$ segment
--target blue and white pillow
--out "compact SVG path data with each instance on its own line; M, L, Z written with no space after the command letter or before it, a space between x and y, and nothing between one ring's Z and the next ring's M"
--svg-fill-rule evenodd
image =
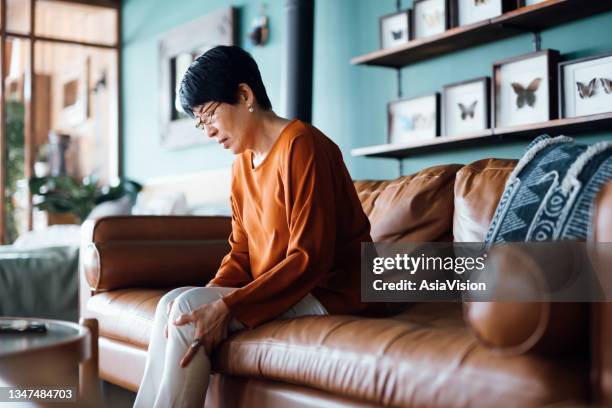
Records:
M529 146L508 180L485 239L485 243L487 247L508 242L535 241L551 241L567 239L578 240L585 240L589 235L595 197L603 185L612 178L612 142L600 142L589 146L575 143L574 139L566 136L551 137L546 134L535 139Z

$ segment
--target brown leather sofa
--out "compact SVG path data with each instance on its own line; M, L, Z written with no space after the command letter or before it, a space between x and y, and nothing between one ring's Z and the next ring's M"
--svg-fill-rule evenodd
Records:
M612 403L612 308L610 304L593 304L583 320L591 321L581 343L566 352L549 355L534 352L500 353L482 345L466 322L464 305L457 303L422 303L403 306L402 312L383 318L348 316L305 317L293 320L270 322L255 329L235 334L221 344L213 356L215 374L209 386L208 407L323 407L352 406L433 407L528 407L587 402L605 406ZM98 318L100 328L100 369L102 378L133 391L137 390L142 376L155 307L162 295L174 287L205 284L215 274L217 265L228 248L226 241L230 231L229 219L221 217L155 217L135 216L105 218L87 223L83 229L82 259L81 312L83 316ZM371 220L373 240L381 242L432 241L482 241L507 179L515 164L513 160L487 159L467 165L436 166L392 181L360 181L355 183L365 211ZM596 239L612 242L612 183L600 195L595 220Z

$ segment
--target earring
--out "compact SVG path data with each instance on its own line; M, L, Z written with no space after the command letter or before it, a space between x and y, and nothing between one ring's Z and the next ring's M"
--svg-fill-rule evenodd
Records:
M248 111L251 113L255 112L254 111L254 109L252 105L248 105Z

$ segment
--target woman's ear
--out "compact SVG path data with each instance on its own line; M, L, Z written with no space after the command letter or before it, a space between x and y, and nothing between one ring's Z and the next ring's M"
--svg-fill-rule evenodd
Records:
M238 99L239 103L244 103L248 105L252 105L255 103L254 94L252 90L248 84L244 83L240 83L238 86Z

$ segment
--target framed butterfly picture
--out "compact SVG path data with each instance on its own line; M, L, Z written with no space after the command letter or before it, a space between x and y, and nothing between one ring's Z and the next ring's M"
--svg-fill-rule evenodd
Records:
M515 8L517 4L515 0L452 0L450 3L450 10L452 26L463 26L489 19L496 17Z
M428 139L437 137L440 133L440 100L439 93L422 96L402 99L391 102L387 104L388 118L388 144L408 143L421 139Z
M480 132L490 127L490 77L482 77L457 83L446 85L443 87L441 104L442 108L442 136L456 136Z
M408 42L412 39L411 14L411 10L409 9L399 12L390 14L380 17L380 45L381 49L392 48Z
M557 118L557 65L559 58L559 51L546 49L497 62L493 64L493 108L492 123L494 127L501 127L516 126L548 121Z
M612 53L608 53L565 62L559 64L559 86L560 100L559 107L560 113L563 118L603 113L612 111Z
M413 33L415 39L424 38L442 33L450 27L449 8L449 0L414 0L413 5Z

